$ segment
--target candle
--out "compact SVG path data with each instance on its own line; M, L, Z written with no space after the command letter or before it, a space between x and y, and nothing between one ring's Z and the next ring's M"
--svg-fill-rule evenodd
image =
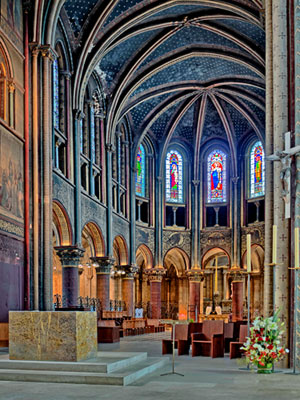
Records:
M277 262L277 226L275 225L273 225L273 235L272 252L272 262L275 266Z
M299 268L299 228L297 228L299 227L295 228L295 268Z
M219 292L218 291L218 260L216 256L216 260L215 273L215 293Z
M250 273L251 271L251 234L247 234L247 272Z

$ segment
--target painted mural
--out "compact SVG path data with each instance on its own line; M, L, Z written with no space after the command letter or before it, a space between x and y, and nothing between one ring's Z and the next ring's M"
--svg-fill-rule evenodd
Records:
M24 213L24 191L23 187L24 179L23 152L23 144L11 134L2 127L0 127L0 214L20 223L23 223Z
M22 39L23 33L22 8L22 4L21 0L0 0L1 8L1 27L13 43L21 50L23 47Z

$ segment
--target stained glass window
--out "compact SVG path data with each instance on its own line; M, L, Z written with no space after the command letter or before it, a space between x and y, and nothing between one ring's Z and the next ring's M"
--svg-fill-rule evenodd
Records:
M181 154L175 150L170 150L166 157L166 202L183 203L183 160Z
M262 144L259 140L252 147L250 153L250 197L253 198L265 195L264 194L265 182L265 167L264 152Z
M139 147L136 159L136 195L140 196L145 197L145 150L143 145L141 144Z
M90 107L90 133L91 147L90 152L91 150L90 158L91 156L91 162L95 163L95 118L94 107Z
M53 70L53 122L54 128L59 129L59 77L58 62L56 58L53 62L52 66Z
M221 150L215 150L209 154L207 162L208 162L207 169L207 188L208 186L207 195L207 199L208 203L215 203L226 202L226 167L226 156Z

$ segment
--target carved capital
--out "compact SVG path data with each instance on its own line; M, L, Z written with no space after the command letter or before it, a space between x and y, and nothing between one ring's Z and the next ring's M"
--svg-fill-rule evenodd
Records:
M166 271L164 268L160 268L159 267L155 268L145 269L144 273L148 276L148 280L151 282L161 282L163 277L166 273Z
M137 273L139 268L138 267L137 265L132 264L130 265L125 265L121 266L122 272L122 278L125 279L134 279L136 274Z
M200 180L192 180L193 185L197 187L200 183Z
M107 143L106 146L105 145L107 151L111 153L115 152L115 150L116 150L114 145L110 143Z
M49 45L43 45L45 46L40 46L40 49L42 57L45 57L48 58L52 63L58 56L54 49Z
M200 282L204 280L204 271L199 268L193 268L191 269L186 271L186 275L188 278L190 282Z
M233 177L231 178L232 182L236 185L238 183L239 179L238 175L237 177Z
M8 83L8 89L9 93L14 93L15 91L16 86L14 82L12 81L14 80L9 80Z
M74 110L74 116L75 120L79 120L78 121L82 120L85 116L85 115L81 110L77 109L78 110Z
M233 267L229 270L228 274L232 277L233 281L243 281L245 276L247 273L247 271L238 267Z
M96 274L110 274L111 269L114 264L114 259L110 257L106 256L103 256L99 257L90 257L90 259L93 263L93 267L94 266L96 270Z
M71 266L69 267L78 266L79 265L82 257L83 257L85 250L81 248L77 245L72 245L68 246L59 246L55 247L56 252L60 259L62 264L62 266Z

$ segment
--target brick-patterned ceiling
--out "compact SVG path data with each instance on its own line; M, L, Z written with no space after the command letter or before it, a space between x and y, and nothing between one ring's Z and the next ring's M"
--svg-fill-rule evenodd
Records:
M229 1L213 0L104 0L100 1L90 0L67 0L64 6L64 11L67 16L75 38L80 38L80 46L90 39L90 51L86 62L87 68L91 65L106 82L109 121L111 128L116 126L123 116L127 115L132 125L132 131L135 137L139 138L147 132L151 133L153 140L164 141L181 140L194 146L216 136L237 145L249 134L264 139L264 57L265 37L262 4L261 0L233 0ZM197 129L199 118L204 119L201 130ZM90 34L96 26L98 30L91 39ZM230 126L230 132L224 128ZM200 117L200 110L204 110Z

